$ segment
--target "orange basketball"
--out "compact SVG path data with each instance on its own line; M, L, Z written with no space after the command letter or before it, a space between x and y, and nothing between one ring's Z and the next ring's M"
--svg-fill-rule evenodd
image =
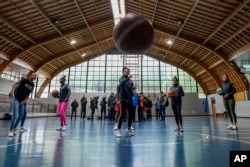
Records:
M169 97L171 97L175 95L175 92L173 90L169 90L167 93Z
M58 98L59 96L59 91L57 90L53 90L51 93L54 98Z
M154 31L152 26L150 22L145 18L144 17L137 14L132 13L128 13L125 17L121 19L119 23L115 26L113 33L114 41L117 48L119 50L124 53L144 53L145 49L146 51L153 41L154 35Z

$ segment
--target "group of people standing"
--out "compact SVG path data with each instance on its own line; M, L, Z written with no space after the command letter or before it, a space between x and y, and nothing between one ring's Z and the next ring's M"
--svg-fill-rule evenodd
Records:
M135 121L135 114L137 104L138 106L138 113L139 121L141 121L143 117L141 114L143 107L144 96L142 94L138 97L135 91L136 88L130 76L130 68L124 67L122 71L122 76L119 80L116 96L113 92L107 100L104 96L101 102L101 118L106 116L106 104L109 108L109 119L111 120L115 119L115 125L114 129L116 133L116 137L121 137L121 129L123 121L127 117L128 126L127 130L130 137L134 135L134 129L131 122ZM10 130L8 136L13 137L16 133L16 129L20 121L22 120L21 129L25 129L23 126L26 116L27 109L26 106L26 102L35 87L33 81L37 78L35 73L30 76L22 78L19 82L14 83L9 94L12 99L12 117L10 123ZM182 109L182 96L184 96L184 91L182 86L180 85L177 77L172 77L172 85L169 90L175 92L170 96L164 92L160 92L160 97L157 97L155 104L157 118L164 122L165 118L165 111L169 104L168 98L171 98L171 105L174 115L177 127L176 127L175 131L183 132L183 123L181 111ZM234 94L236 91L234 85L225 73L223 76L222 92L218 94L223 96L224 104L228 116L231 124L226 128L234 130L237 130L237 119L235 111L235 103ZM70 87L66 82L66 75L60 78L61 87L59 95L58 110L60 117L60 126L55 130L61 130L63 131L67 129L66 114L66 110L68 106L71 93ZM80 101L81 105L81 118L86 118L87 99L84 94ZM92 111L91 115L93 119L94 112L97 107L98 101L98 97L93 97L90 102L90 107ZM78 106L76 99L71 103L72 110L71 119L74 113L76 119L76 110Z

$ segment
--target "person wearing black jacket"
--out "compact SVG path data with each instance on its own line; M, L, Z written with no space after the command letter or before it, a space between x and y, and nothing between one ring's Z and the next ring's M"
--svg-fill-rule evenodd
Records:
M21 120L23 116L24 109L26 102L28 99L30 94L33 90L34 89L34 85L33 81L35 80L37 76L36 73L34 73L28 78L24 78L17 83L12 86L10 93L13 93L13 95L12 94L9 96L13 96L13 97L11 102L12 108L12 117L10 123L10 130L8 134L9 137L14 137L14 136L16 133L16 128ZM16 89L15 88L15 85L18 84L18 86Z
M81 118L85 118L86 112L87 99L84 94L80 101L81 105Z
M177 77L175 75L172 80L173 84L170 88L170 90L174 91L176 93L172 96L168 96L171 98L171 106L174 113L176 123L177 127L175 131L179 131L183 132L183 124L181 112L182 106L182 96L184 96L184 91L181 85L179 85L179 82Z
M74 114L75 118L76 120L76 116L78 105L78 103L75 98L74 100L71 104L72 109L71 114L71 120Z
M224 74L222 80L223 78L222 89L222 93L219 93L219 95L223 96L224 105L227 112L228 118L229 116L230 122L231 124L226 128L228 129L237 130L237 117L235 111L235 102L234 95L236 92L236 90L234 84L232 82L231 83L227 74Z
M101 120L102 118L103 116L105 120L106 114L106 108L107 104L106 97L105 95L102 99L101 103L100 101L101 109Z
M121 110L119 119L118 124L118 128L116 131L116 137L121 137L121 131L120 131L122 124L123 121L126 116L126 108L128 111L128 134L129 136L133 136L134 134L133 130L131 128L134 111L133 106L132 98L133 94L133 90L135 89L134 83L132 81L128 76L130 71L129 70L127 67L124 67L122 71L123 75L122 76L119 80L119 85L117 91L117 96L119 103L120 101Z

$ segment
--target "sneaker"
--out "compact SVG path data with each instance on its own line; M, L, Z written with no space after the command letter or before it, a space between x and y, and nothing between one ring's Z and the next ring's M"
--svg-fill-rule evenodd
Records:
M116 132L116 137L120 137L119 138L121 137L121 133L120 129L117 129Z
M130 126L132 127L129 129L134 130L134 127Z
M67 126L63 126L62 129L62 131L66 131L67 130Z
M180 131L180 128L179 127L175 127L177 128L173 131Z
M57 131L61 131L63 127L61 126L56 129Z
M237 126L235 125L233 125L232 128L232 130L237 130Z
M183 128L180 128L180 132L184 132Z
M115 122L114 130L117 130L118 128L118 124L116 123Z
M128 136L134 136L134 131L132 129L128 129Z
M14 135L13 131L11 131L8 133L8 137L14 137Z
M27 129L23 127L22 128L21 126L20 131L27 131Z
M230 125L225 128L230 129L233 127L233 126L234 125Z

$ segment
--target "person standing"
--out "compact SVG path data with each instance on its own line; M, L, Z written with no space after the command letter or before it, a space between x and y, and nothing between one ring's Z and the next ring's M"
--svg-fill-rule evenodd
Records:
M179 85L179 82L177 77L175 75L172 80L173 85L170 88L170 90L174 91L174 95L173 96L169 96L171 99L171 103L172 109L174 113L176 123L177 127L175 131L179 131L183 132L183 124L181 112L182 106L182 96L184 96L184 91L181 85Z
M157 97L154 104L155 104L156 117L157 121L160 117L160 99L161 98Z
M114 92L112 92L109 97L108 100L108 105L109 111L108 109L109 113L108 115L110 120L114 120L114 116L115 112L114 110L115 106L115 102L116 98L114 95Z
M106 107L107 105L106 96L104 96L101 101L100 103L101 107L101 120L103 116L104 120L106 116Z
M226 127L228 128L227 129L237 130L237 118L235 110L235 100L234 95L236 92L236 90L234 84L232 82L231 83L227 74L223 74L223 78L222 89L222 93L218 93L223 97L224 106L226 110L230 121L230 125Z
M166 96L163 92L162 90L160 93L160 110L159 114L160 118L160 121L165 121L165 116L166 114L165 113L167 101L168 100Z
M144 103L144 99L143 92L140 92L139 97L138 112L138 120L139 122L143 120L144 118L143 114L144 110L144 106L145 108Z
M71 104L72 109L71 114L71 120L74 114L75 118L76 120L76 116L78 105L78 103L75 98L74 100Z
M81 118L85 118L86 114L86 113L87 99L85 95L85 93L81 99L80 104L81 102Z
M9 137L13 137L14 136L16 132L16 128L21 120L22 119L26 101L28 100L30 94L33 90L34 89L34 85L33 81L35 80L37 76L36 73L33 73L30 77L26 78L24 78L17 83L18 85L19 86L15 88L15 85L12 86L12 88L11 92L13 92L13 96L11 104L12 106L12 117L10 123L10 130L8 134ZM15 91L13 91L14 89L15 89Z
M26 131L28 130L24 127L25 119L26 121L27 111L27 104L25 101L23 115L21 119L21 124L20 131ZM9 97L12 98L13 98L13 95L16 91L20 82L21 81L19 81L15 82L12 86L11 91L9 93ZM21 80L26 78L27 80L27 76L23 76L21 79Z
M71 90L68 84L64 83L66 82L66 76L64 76L60 78L60 83L61 85L59 97L59 101L58 108L60 116L60 127L59 127L55 130L60 130L65 131L67 128L66 115L66 111L68 106L69 100L71 94Z
M129 72L129 68L125 67L123 67L122 73L123 73L122 77L119 80L119 86L117 92L117 96L118 100L120 103L121 109L120 116L118 122L118 128L116 131L116 137L121 137L121 130L122 123L124 119L126 116L126 108L128 111L128 135L130 136L134 136L134 132L132 131L131 126L133 118L134 110L132 99L133 93L133 89L135 89L134 84L130 78L128 77L130 70Z

